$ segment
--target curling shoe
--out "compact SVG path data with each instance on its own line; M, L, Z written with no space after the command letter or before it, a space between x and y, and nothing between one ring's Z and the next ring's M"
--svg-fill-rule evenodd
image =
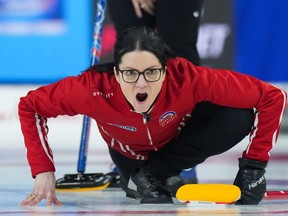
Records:
M178 189L185 184L196 184L198 183L195 166L194 168L186 169L181 171L180 175L173 176L169 178L166 179L165 184L165 188L170 192L171 192L174 197L175 197Z
M137 187L137 191L141 196L140 204L156 204L173 203L172 197L171 193L166 190L162 185L161 181L157 179L150 173L142 167L140 167L131 175L131 179L136 186Z
M166 179L165 183L165 187L167 191L169 191L175 198L178 189L185 184L185 180L179 175L175 176L173 176L169 178Z

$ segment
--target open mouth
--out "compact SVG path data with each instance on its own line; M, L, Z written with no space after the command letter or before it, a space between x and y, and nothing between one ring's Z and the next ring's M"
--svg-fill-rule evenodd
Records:
M141 102L145 101L148 96L148 94L146 93L137 93L136 98L139 102Z

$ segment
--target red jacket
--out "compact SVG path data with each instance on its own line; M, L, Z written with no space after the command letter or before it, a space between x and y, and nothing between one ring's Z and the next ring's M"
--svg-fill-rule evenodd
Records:
M179 133L182 127L191 115L196 103L203 101L207 101L224 106L239 108L256 108L255 127L250 134L250 142L247 148L243 153L244 157L265 162L269 160L269 153L276 141L286 101L287 95L284 91L267 83L246 75L227 70L222 70L196 66L181 57L167 61L167 75L159 94L150 113L151 118L148 122L141 114L133 112L130 105L125 98L113 74L109 73L99 73L91 71L87 71L75 77L68 77L56 83L41 87L36 90L29 92L27 96L21 98L19 105L19 116L27 150L27 155L33 176L39 173L49 171L55 171L52 152L49 147L47 139L48 128L46 124L47 118L63 115L73 116L79 114L84 114L96 120L100 132L107 144L129 158L145 160L150 152L158 150Z

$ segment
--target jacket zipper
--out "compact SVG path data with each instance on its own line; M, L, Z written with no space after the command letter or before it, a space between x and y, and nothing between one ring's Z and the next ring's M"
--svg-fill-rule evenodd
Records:
M155 151L159 151L158 150L154 144L153 143L152 139L148 125L147 116L144 116L148 114L142 114L143 116L143 122L145 126L147 133L147 134L149 141L150 145L153 146Z
M150 120L149 112L150 113L154 106L152 106L145 114L141 113L141 114L143 117L143 123L145 126L147 134L149 141L149 143L152 147L153 145L154 150L157 151L158 151L158 150L154 144L153 143L152 139L148 125L148 121ZM134 112L136 111L132 110L130 110Z

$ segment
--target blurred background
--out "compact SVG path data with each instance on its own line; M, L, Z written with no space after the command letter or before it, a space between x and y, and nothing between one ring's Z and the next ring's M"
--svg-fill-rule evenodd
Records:
M1 148L7 148L15 146L24 147L18 121L17 108L19 98L40 85L54 82L66 76L79 74L90 65L90 49L92 42L92 34L94 18L94 12L95 0L0 0L0 126ZM288 0L205 0L198 42L197 46L202 60L202 64L210 67L230 69L249 74L278 86L288 91L288 69L287 65L288 53L288 30L287 26L288 20L287 10L288 6ZM50 121L55 134L52 143L72 143L75 148L79 148L81 128L81 117L70 118L62 117L53 125L54 119ZM101 62L111 61L116 33L107 13L103 30ZM287 114L285 114L281 133L288 133L288 125ZM71 133L71 127L75 127L76 133Z

